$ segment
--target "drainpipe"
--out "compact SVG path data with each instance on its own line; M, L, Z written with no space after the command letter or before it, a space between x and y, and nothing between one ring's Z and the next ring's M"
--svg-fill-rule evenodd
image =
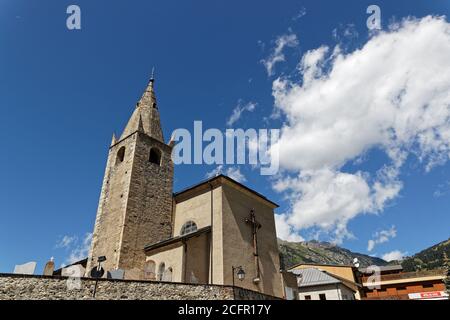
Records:
M211 228L210 247L210 284L213 284L213 269L214 271L213 264L213 240L214 236L213 219L213 208L214 210L213 203L213 186L211 182L209 182L210 190L210 207L211 213L210 211L211 218L210 216L211 222Z
M182 262L183 268L182 272L183 274L183 278L182 282L185 283L187 283L187 275L186 277L187 270L186 265L187 267L187 244L186 240L183 239L182 241L183 247L183 255Z

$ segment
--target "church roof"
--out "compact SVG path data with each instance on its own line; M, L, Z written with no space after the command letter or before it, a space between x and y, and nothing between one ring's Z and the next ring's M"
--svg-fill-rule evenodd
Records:
M195 237L201 234L211 232L211 226L207 226L207 227L202 228L190 233L171 238L155 243L145 246L144 251L148 251L156 249L182 241L190 238Z
M181 190L181 191L174 193L175 199L180 197L196 189L208 188L210 184L215 183L219 184L224 181L226 181L247 191L267 202L274 206L276 208L280 206L263 195L254 190L235 180L223 174L220 174L216 176L202 181L196 184Z

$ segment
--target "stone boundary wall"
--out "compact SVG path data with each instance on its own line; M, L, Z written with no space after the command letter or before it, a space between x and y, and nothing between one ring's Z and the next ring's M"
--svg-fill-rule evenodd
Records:
M98 279L95 299L93 296L96 280L91 278L74 278L58 276L51 276L4 274L0 273L0 300L124 300L233 300L234 296L238 300L273 300L278 298L266 295L253 291L237 287L216 285L185 284L179 283L144 281L105 279Z

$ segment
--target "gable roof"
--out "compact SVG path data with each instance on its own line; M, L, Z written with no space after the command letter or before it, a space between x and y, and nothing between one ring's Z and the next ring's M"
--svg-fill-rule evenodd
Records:
M300 269L289 271L297 275L298 279L299 279L298 284L299 288L305 287L320 286L332 284L341 284L353 291L356 292L358 286L357 284L342 278L320 270L316 268L307 268L305 269Z
M223 183L227 183L236 187L241 188L261 199L267 202L275 208L280 206L263 195L254 190L235 180L223 174L220 174L216 176L202 181L194 185L193 185L173 194L176 201L178 198L182 198L191 192L195 192L195 190L202 190L208 188L210 184L214 184L219 185Z
M331 284L340 283L341 281L315 268L305 268L307 269L296 270L290 271L298 276L298 287L305 287Z

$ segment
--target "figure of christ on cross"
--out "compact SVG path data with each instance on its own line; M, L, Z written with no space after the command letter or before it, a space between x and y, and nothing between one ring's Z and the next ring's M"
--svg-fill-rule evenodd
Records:
M254 258L256 273L256 277L252 280L256 283L260 281L260 269L259 264L258 243L257 234L258 230L263 226L256 220L255 211L255 209L251 209L249 218L246 218L245 222L251 225L252 229L253 244L254 250Z

